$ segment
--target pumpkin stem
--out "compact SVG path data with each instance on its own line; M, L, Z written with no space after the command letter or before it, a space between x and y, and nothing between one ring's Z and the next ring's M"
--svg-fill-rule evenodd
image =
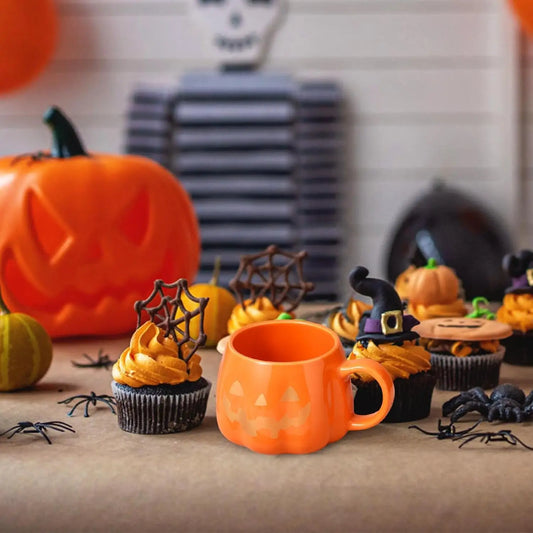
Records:
M218 286L219 282L220 273L221 267L221 258L220 256L216 256L214 261L214 265L212 277L210 281L209 282L210 285Z
M9 314L10 314L10 311L4 301L2 296L1 289L0 290L0 315Z
M438 265L436 259L432 257L430 258L429 258L425 267L425 268L429 269L433 269L437 268Z
M488 307L489 303L485 297L477 297L472 300L473 310L470 314L466 315L467 318L484 318L488 320L494 320L497 316L487 308L481 308L481 303Z
M59 158L67 158L81 155L88 156L88 155L73 125L62 111L57 106L52 106L46 110L43 116L43 122L51 128L53 137L53 143L51 151L52 157Z

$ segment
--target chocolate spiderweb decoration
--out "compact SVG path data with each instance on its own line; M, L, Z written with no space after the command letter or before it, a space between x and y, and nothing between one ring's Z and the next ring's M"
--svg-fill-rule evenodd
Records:
M277 246L271 245L262 252L243 256L236 274L229 284L243 308L245 307L243 293L248 290L252 303L268 294L269 299L275 307L279 307L283 302L289 305L285 310L289 312L296 308L306 294L314 288L314 283L304 281L303 272L303 260L307 255L307 251L292 253L280 250ZM286 260L281 264L279 258Z
M134 308L138 315L137 328L141 325L143 312L147 313L151 321L157 326L165 331L165 337L172 336L178 347L179 357L188 362L197 349L205 344L207 337L204 331L204 314L209 298L202 297L198 298L192 295L188 289L187 279L181 279L169 284L159 280L154 281L154 290L146 300L135 301ZM192 337L190 331L190 321L197 316L199 317L199 332L196 338ZM192 310L187 309L182 300L183 293L191 301L198 305ZM188 357L183 357L182 346L188 343L191 348ZM175 289L174 297L164 293L165 289L170 290ZM177 310L181 310L181 316L176 317Z

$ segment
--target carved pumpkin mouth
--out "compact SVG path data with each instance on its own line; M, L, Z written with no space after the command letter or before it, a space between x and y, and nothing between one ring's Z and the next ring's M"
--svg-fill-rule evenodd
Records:
M224 411L228 419L232 422L238 422L243 431L254 438L260 430L268 432L271 438L277 438L280 431L289 429L302 427L306 422L310 415L311 409L311 402L307 403L295 416L290 416L286 415L277 421L271 417L262 416L258 416L254 419L250 419L243 408L239 408L236 410L232 409L230 400L224 397L223 401Z
M215 37L215 42L217 47L223 49L232 50L241 50L245 49L250 48L254 45L259 42L259 37L254 33L245 35L244 37L235 38L219 35Z
M42 311L53 314L59 313L69 305L75 304L77 308L84 308L92 311L96 310L101 306L107 306L110 302L119 303L125 303L132 308L132 317L134 301L142 298L146 292L150 290L150 285L143 287L133 281L124 285L113 285L111 280L107 280L107 286L103 287L96 291L84 292L72 286L65 287L63 291L51 297L45 294L28 279L14 258L12 253L7 252L4 257L1 275L9 294L12 307L20 309L30 309L34 311ZM167 256L163 263L167 268L171 263ZM159 277L165 278L166 272L162 276L156 275L154 279Z

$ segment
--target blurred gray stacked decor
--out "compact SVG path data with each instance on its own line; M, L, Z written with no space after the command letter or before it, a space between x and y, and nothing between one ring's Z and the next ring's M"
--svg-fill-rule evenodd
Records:
M202 245L201 267L197 281L204 282L210 279L215 256L220 255L222 260L221 283L225 286L238 269L240 255L258 252L273 243L286 250L306 249L309 255L305 263L305 278L315 283L315 289L306 299L337 300L340 294L339 269L340 264L339 191L343 169L342 156L343 134L341 89L334 80L298 81L287 73L261 72L255 69L264 51L272 30L280 21L284 3L280 0L261 2L191 0L192 11L208 28L207 37L222 66L221 71L188 73L173 87L139 86L134 89L129 105L126 140L126 152L139 154L155 159L176 174L191 196L200 222Z

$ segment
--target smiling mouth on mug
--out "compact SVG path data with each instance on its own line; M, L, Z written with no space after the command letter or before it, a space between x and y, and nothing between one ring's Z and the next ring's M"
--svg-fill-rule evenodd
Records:
M290 416L286 415L277 421L271 417L259 416L253 419L248 418L244 409L240 406L237 410L232 409L230 400L224 397L223 404L225 413L228 419L232 422L238 422L242 429L249 435L255 437L259 431L268 431L271 438L277 438L280 431L292 428L296 429L302 427L306 422L309 417L311 410L311 402L307 403L295 416Z

